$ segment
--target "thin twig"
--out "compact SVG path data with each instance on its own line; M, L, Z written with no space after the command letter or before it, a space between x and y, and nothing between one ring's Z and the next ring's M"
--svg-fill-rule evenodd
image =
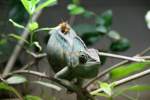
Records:
M150 69L148 69L146 70L141 72L127 77L119 80L111 83L110 85L113 85L111 86L116 87L126 83L134 80L145 76L149 74L150 74ZM90 94L92 94L92 95L99 92L103 92L102 88L100 88L96 90L91 92Z
M119 66L123 65L124 64L128 63L128 60L124 60L124 61L118 63L114 65L103 71L98 75L96 75L98 76L88 82L84 87L85 88L86 88L91 84L103 76L108 73L112 70L118 67ZM134 56L135 57L141 56L150 51L150 47L149 47L145 49L139 53Z
M20 40L13 51L12 54L7 63L3 73L4 76L8 74L6 73L9 73L11 70L20 52L24 44L24 41L22 40ZM29 32L28 27L29 23L33 21L36 21L39 16L41 13L41 11L40 11L36 13L35 13L31 19L29 21L25 29L22 34L22 38L25 39L27 39L28 35L29 37Z
M129 57L115 54L107 53L103 52L99 52L100 57L101 56L105 56L114 58L127 60L131 61L140 62L144 62L145 60L139 57L137 58L133 57Z
M28 68L28 67L33 65L36 61L34 60L30 62L22 67L21 66L21 70L24 70Z
M11 72L7 74L8 75L1 77L4 79L9 76L13 75L14 74L28 74L43 78L50 80L59 84L72 91L77 92L78 91L78 87L77 87L68 81L65 80L63 81L54 77L46 75L46 73L36 72L38 71L26 70L17 70L12 72Z
M40 58L46 57L48 55L45 53L39 53L37 54L31 51L27 50L26 52L32 56L37 59Z
M148 69L144 71L138 73L125 78L114 82L112 83L116 86L115 87L126 83L133 80L140 78L146 75L150 74L150 69Z

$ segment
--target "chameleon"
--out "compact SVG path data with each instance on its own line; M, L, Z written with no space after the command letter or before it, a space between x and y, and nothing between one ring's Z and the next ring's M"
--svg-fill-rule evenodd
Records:
M98 51L95 49L91 48L89 49L82 40L71 27L68 23L64 22L62 22L57 26L53 28L49 31L50 37L47 44L47 48L48 60L52 68L56 74L55 75L56 78L68 80L70 81L77 78L78 79L86 79L95 77L98 74L100 65L100 59L98 55Z

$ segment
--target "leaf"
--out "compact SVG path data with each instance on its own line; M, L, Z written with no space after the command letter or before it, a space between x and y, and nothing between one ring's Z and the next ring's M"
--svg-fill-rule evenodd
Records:
M117 51L115 52L123 51L127 50L130 46L130 44L129 40L125 38L121 38L120 40L115 41L111 43L110 48L111 51Z
M15 22L11 19L8 20L16 27L23 29L26 28L24 26L19 24Z
M91 11L85 10L83 14L84 17L86 18L90 18L95 14Z
M138 92L136 91L141 92L146 91L150 91L150 85L136 85L132 86L127 86L118 88L114 90L114 96L118 96L124 93L125 92L129 91L133 91Z
M109 96L113 95L112 94L112 89L111 85L107 83L101 82L100 85L101 89Z
M53 84L41 81L36 81L32 82L46 87L54 89L58 91L62 90L61 89L61 88Z
M29 14L31 15L35 12L36 6L39 2L41 0L21 0L22 3Z
M3 90L12 92L13 93L20 99L22 100L22 98L18 91L14 88L5 83L1 82L0 83L0 91L4 91Z
M18 84L25 83L27 81L25 77L19 75L16 75L12 76L5 81L9 84Z
M96 21L97 24L105 27L108 28L111 26L112 22L112 11L110 10L108 10L104 12L99 16L97 16Z
M24 98L24 100L44 100L39 97L38 96L26 95Z
M111 30L110 32L109 30L108 36L113 39L115 40L119 40L121 38L119 33L115 31Z
M100 32L101 33L105 34L109 31L108 30L105 26L101 25L100 25L96 27L96 31Z
M138 62L134 63L123 65L111 71L109 75L110 75L110 78L114 80L122 78L127 76L133 73L141 70L145 68L150 65L150 62L148 62L136 63Z
M38 29L39 26L37 22L32 22L30 23L29 24L29 29L30 31L34 31L34 30Z
M77 15L81 14L85 12L85 9L83 7L73 4L69 4L67 7L67 8L70 12L71 15Z
M57 5L57 0L48 0L38 6L35 10L35 12L36 12L46 7L55 5L56 3Z
M18 35L14 34L9 34L9 36L14 38L18 40L21 40L28 44L30 43L22 37Z
M100 33L96 31L96 25L90 24L78 24L80 25L76 25L73 27L75 30L87 45L90 45L94 43L99 39L100 39L100 38L102 34L98 34Z
M33 42L33 43L39 50L40 52L42 49L42 48L40 44L38 43L40 42Z

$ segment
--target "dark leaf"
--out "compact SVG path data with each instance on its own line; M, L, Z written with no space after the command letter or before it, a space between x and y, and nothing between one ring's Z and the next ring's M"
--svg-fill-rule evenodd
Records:
M110 27L112 23L112 11L110 10L106 10L108 11L103 12L101 15L96 18L96 23L99 25L106 27L106 28L110 28Z
M115 52L123 51L127 50L130 46L129 40L125 38L121 38L120 40L115 41L111 43L110 48L111 51L117 51Z
M73 4L69 4L67 8L70 12L71 15L77 15L81 14L85 12L85 9L81 6L80 6Z

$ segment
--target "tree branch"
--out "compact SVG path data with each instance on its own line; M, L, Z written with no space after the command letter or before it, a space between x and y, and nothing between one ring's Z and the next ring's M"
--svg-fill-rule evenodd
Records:
M143 62L146 61L142 58L138 57L139 58L133 57L129 57L115 54L107 53L103 52L99 52L100 57L101 56L105 56L114 58L123 59L131 61L139 62Z
M131 81L145 76L149 74L150 74L150 69L148 69L146 70L141 72L130 76L117 81L111 83L110 85L113 85L111 86L116 87ZM103 92L102 88L100 88L96 90L91 92L90 94L92 94L92 95L99 92Z
M124 60L124 61L118 63L114 65L103 71L98 75L96 75L98 76L88 82L84 87L85 88L86 88L91 84L103 76L108 73L112 70L124 64L128 63L128 60ZM139 53L134 56L135 57L137 57L141 56L150 51L150 47L149 47L145 49Z
M7 63L3 73L3 76L7 75L7 72L8 74L11 70L20 52L24 44L24 41L22 40L20 40L14 49L11 56L10 57ZM32 21L36 21L39 16L41 13L41 11L40 11L36 13L35 13L32 18L31 18L26 26L25 30L23 31L22 36L23 39L27 39L28 35L29 35L29 31L27 27L28 27L29 23Z

